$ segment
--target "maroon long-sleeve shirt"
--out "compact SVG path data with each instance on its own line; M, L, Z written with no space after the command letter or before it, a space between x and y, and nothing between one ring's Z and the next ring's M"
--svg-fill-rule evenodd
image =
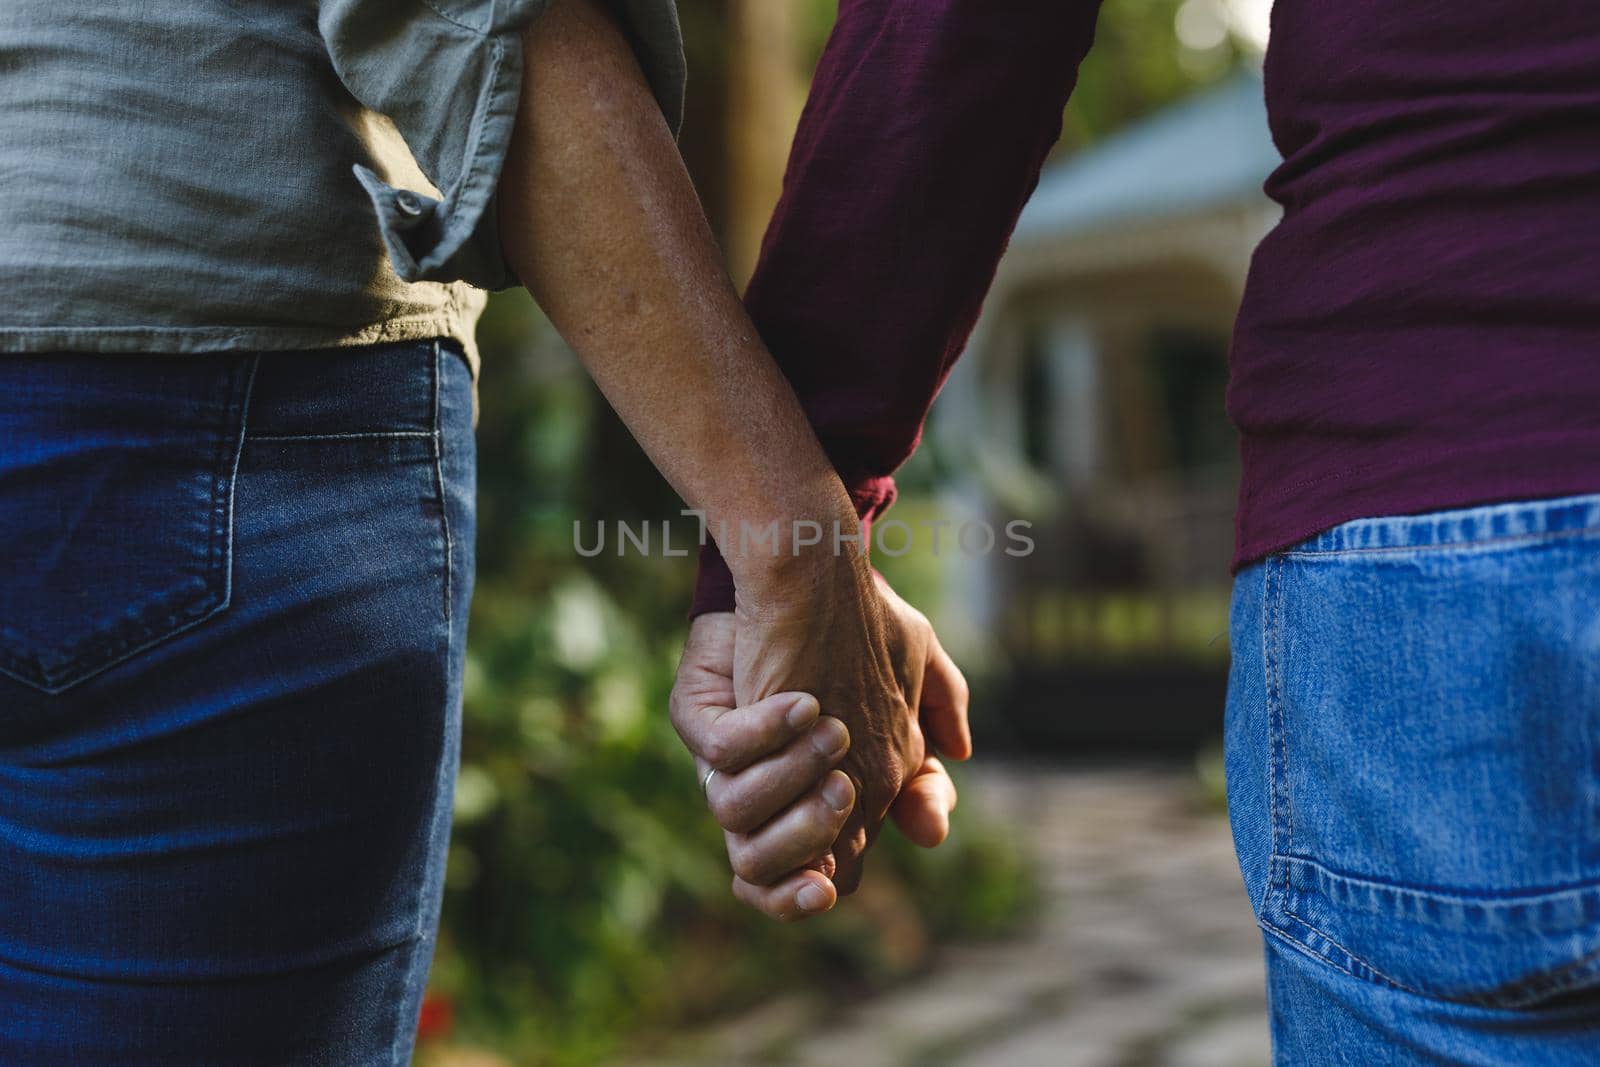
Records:
M1266 185L1285 217L1255 253L1230 356L1229 412L1240 432L1243 464L1234 565L1242 565L1349 518L1600 490L1600 5L1593 0L1532 0L1519 6L1422 0L1276 0L1265 77L1269 123L1284 161ZM967 339L1019 211L1033 188L1092 34L1099 0L845 0L816 76L746 304L866 519L893 501L892 471L913 452L931 402ZM713 545L705 549L694 612L731 609L733 584Z

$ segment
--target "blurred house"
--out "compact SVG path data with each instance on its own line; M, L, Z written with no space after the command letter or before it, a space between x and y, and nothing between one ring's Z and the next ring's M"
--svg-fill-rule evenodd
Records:
M943 394L930 433L941 454L958 458L957 506L1001 530L1012 517L1031 520L1035 550L1022 558L996 553L947 565L956 598L1002 660L1004 722L992 725L1022 742L1188 743L1219 730L1227 659L1226 621L1233 504L1238 475L1235 436L1223 413L1227 348L1253 248L1279 215L1260 187L1280 159L1268 136L1260 75L1244 72L1047 169L1017 228L970 346Z

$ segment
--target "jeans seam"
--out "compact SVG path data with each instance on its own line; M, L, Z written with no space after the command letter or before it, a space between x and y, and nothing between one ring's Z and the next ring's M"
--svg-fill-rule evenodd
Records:
M443 471L443 439L440 410L440 399L444 352L441 344L435 340L434 348L431 421L434 470L444 548L443 582L444 590L444 619L447 631L453 621L452 591L453 541L449 523L447 493Z
M1269 869L1268 890L1270 895L1274 890L1286 901L1289 888L1289 870L1281 859L1291 851L1293 837L1292 810L1287 793L1287 771L1286 730L1282 697L1281 655L1278 646L1281 629L1282 595L1282 560L1270 558L1266 561L1263 589L1263 657L1265 676L1264 683L1267 705L1268 755L1269 844L1272 861L1269 867L1281 870L1281 885L1274 887L1273 871Z
M1590 956L1570 962L1553 972L1528 978L1499 988L1494 996L1438 997L1457 1003L1471 1003L1489 1007L1514 1007L1577 988L1600 971L1600 960ZM1282 909L1285 916L1307 929L1377 977L1401 990L1423 997L1434 996L1393 978L1331 936L1325 929L1296 912L1286 899ZM1442 900L1462 899L1457 895L1420 889L1383 880L1343 874L1307 857L1294 857L1295 862L1309 866L1326 876L1348 883L1361 883L1402 893ZM1560 887L1540 892L1540 896L1593 895L1600 885L1592 883ZM1337 967L1337 962L1291 935L1276 923L1265 923L1318 957ZM1524 902L1473 898L1473 903L1485 908L1516 905Z
M241 364L235 363L229 369L226 377L220 380L218 393L208 397L211 402L220 401L222 408L222 433L218 433L209 468L211 476L209 508L207 516L206 566L208 575L214 573L219 564L226 562L226 537L218 511L226 506L223 496L225 468L229 467L227 450L232 447L240 451L248 405L248 397L243 401L239 412L240 430L237 436L226 434L231 418ZM225 577L223 591L219 607L228 603L228 583Z
M1378 890L1406 896L1423 898L1449 905L1473 906L1485 909L1523 907L1538 903L1540 899L1600 897L1600 877L1553 884L1490 890L1452 890L1373 875L1349 872L1330 866L1309 855L1283 856L1286 863L1310 869L1321 884L1337 883L1349 887Z
M1575 870L1593 870L1593 844L1597 839L1596 815L1600 808L1600 797L1597 797L1596 766L1597 753L1593 713L1580 716L1580 726L1585 752L1588 756L1589 772L1585 777L1583 792L1585 810L1582 824L1588 832L1575 844Z
M323 441L342 440L431 438L436 435L430 431L376 431L366 432L295 434L251 434L247 440L255 442L268 441L275 442L298 441Z
M1270 855L1268 883L1260 924L1324 963L1359 981L1363 977L1297 938L1275 920L1280 914L1310 931L1383 982L1410 993L1418 992L1395 980L1349 950L1327 934L1295 913L1290 904L1292 871L1289 861L1293 839L1293 809L1288 796L1287 729L1283 696L1281 639L1284 596L1284 570L1287 553L1267 557L1264 566L1263 605L1263 653L1268 727Z
M224 585L222 600L218 610L226 610L231 604L232 592L235 509L238 479L245 442L248 436L248 422L254 387L261 356L255 355L249 359L240 411L240 424L237 436L233 443L233 460L229 476L225 516L226 526L223 567Z
M415 980L414 972L420 959L428 958L425 933L419 928L417 932L397 945L397 951L411 954L412 958L407 960L403 972L403 983L394 998L394 1013L396 1017L393 1039L390 1046L390 1067L406 1067L400 1051L408 1039L414 1040L411 1030L414 1021L406 1018L405 1011L408 1000L407 992ZM416 908L421 914L423 886L419 883Z
M1326 954L1313 948L1278 925L1263 921L1260 926L1266 932L1292 944L1316 961L1334 969L1357 981L1369 982L1369 978L1358 974ZM1409 994L1426 997L1426 995L1395 980L1350 952L1336 941L1286 910L1286 912L1342 952L1351 960L1366 968L1379 980Z
M440 404L444 349L436 339L433 345L431 414L435 487L444 546L443 588L444 592L443 661L448 664L454 662L453 648L454 638L452 599L453 540L449 526L447 494L443 471L443 439ZM390 1055L393 1067L403 1067L401 1048L412 1033L414 1021L403 1017L409 997L405 994L419 978L425 981L426 973L419 977L414 971L430 959L427 898L428 876L426 866L417 881L412 909L417 918L416 933L407 946L414 955L408 966L402 991L395 999L396 1022ZM436 816L428 829L425 855L431 856L434 851L434 838L439 829ZM449 803L442 796L442 783L436 779L437 803ZM443 777L447 772L442 762L437 774ZM446 684L443 696L448 699L450 687ZM449 824L446 820L444 832L449 833Z
M487 38L487 34L462 21L454 15L445 11L433 0L423 0L424 5L442 20L479 38Z
M1306 561L1364 556L1409 554L1424 555L1449 552L1453 550L1489 549L1584 537L1600 537L1600 527L1589 526L1573 529L1429 543L1421 545L1389 546L1319 550L1295 550L1283 553L1281 558Z
M1350 960L1359 964L1381 980L1400 989L1419 995L1425 995L1390 976L1328 934L1325 930L1308 921L1285 903L1284 914L1313 932L1319 937L1327 942ZM1324 953L1317 953L1320 957L1327 958ZM1304 946L1310 951L1316 951L1308 946Z
M1429 994L1391 977L1361 956L1351 951L1325 931L1286 906L1284 914L1331 945L1352 962L1360 965L1382 982L1409 994L1431 1000L1472 1004L1482 1007L1514 1009L1577 989L1600 972L1600 959L1587 958L1574 961L1551 975L1526 979L1501 988L1501 996L1452 997ZM1276 923L1264 920L1257 923L1264 930L1290 942L1315 959L1358 981L1370 980L1344 966L1337 960L1307 944Z

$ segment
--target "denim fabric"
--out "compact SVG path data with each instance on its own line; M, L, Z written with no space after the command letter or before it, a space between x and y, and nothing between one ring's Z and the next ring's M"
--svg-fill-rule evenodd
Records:
M436 929L458 751L461 668L473 568L475 459L469 370L460 350L433 341L352 350L190 357L51 355L0 360L0 957L0 1064L36 1067L358 1066L407 1062Z
M1243 570L1235 582L1232 623L1233 661L1226 730L1229 807L1244 881L1266 940L1275 1060L1281 1064L1441 1064L1494 1065L1600 1063L1600 495L1348 522Z

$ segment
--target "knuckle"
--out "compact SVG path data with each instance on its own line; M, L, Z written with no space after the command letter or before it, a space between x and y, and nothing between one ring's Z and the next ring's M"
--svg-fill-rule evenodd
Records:
M723 730L713 729L703 738L701 755L711 765L725 770L733 758L733 747Z
M714 819L722 829L734 834L745 834L754 828L749 806L735 789L730 788L721 793L710 805Z
M736 874L731 877L731 886L732 894L736 901L758 911L767 911L766 904L763 896L758 889L745 881Z
M794 836L791 846L792 858L791 869L820 860L827 852L838 834L839 827L832 822L832 813L828 812L808 821L805 828Z
M769 877L765 864L748 848L736 848L730 854L730 860L733 871L739 878L753 886L761 886L767 884Z

